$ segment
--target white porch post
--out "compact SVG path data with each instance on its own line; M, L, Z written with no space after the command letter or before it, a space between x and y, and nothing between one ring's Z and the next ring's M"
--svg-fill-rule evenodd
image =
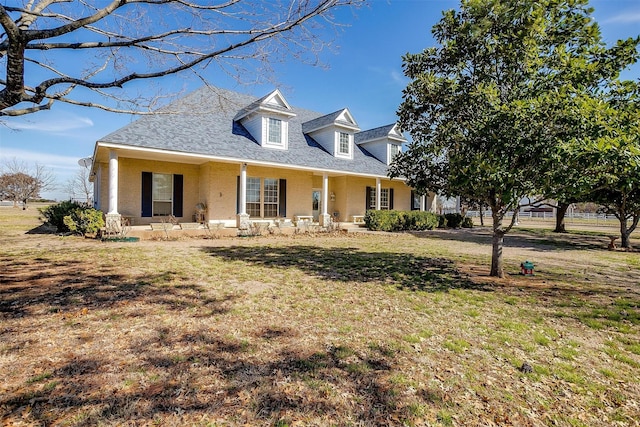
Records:
M108 214L118 214L118 153L114 150L110 150L109 157L109 193Z
M93 207L96 209L101 209L101 187L102 169L102 165L98 164L96 173L94 177L93 186Z
M420 198L420 211L426 211L426 195L421 195Z
M426 201L426 210L428 210L435 213L437 209L437 205L436 201L437 197L436 193L429 193L424 197L429 197Z
M240 170L240 177L239 200L239 211L237 215L237 219L236 224L238 229L244 229L248 228L248 224L249 216L246 211L246 195L247 173L247 164L242 162Z
M106 218L106 222L105 227L108 232L117 232L121 230L122 225L121 216L118 212L118 153L114 150L110 150L109 155L109 172L108 211L105 216Z
M376 210L380 210L381 208L381 183L380 178L376 178Z
M328 226L330 222L330 217L328 213L328 193L329 195L328 186L329 180L326 172L323 176L323 182L321 202L321 206L322 212L319 216L319 222L321 226Z

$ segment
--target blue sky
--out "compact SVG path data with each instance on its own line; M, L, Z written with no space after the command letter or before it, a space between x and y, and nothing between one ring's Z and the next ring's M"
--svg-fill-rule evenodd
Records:
M366 129L392 123L396 120L395 112L401 100L401 93L408 80L402 75L401 56L408 52L416 53L434 44L430 29L440 19L442 10L454 8L460 3L456 0L370 0L369 6L353 11L339 12L340 21L348 25L332 36L334 49L322 54L321 58L328 67L315 67L292 60L274 65L275 74L272 78L291 105L327 113L347 106L362 129ZM32 165L37 162L51 168L59 187L43 196L61 200L69 197L62 188L66 181L79 170L78 159L92 155L94 145L96 140L136 119L136 117L57 103L51 110L16 118L3 118L6 126L0 125L0 162L15 159ZM640 0L592 0L591 4L595 9L594 16L600 25L605 41L610 44L621 38L636 36L640 33ZM240 85L232 78L221 72L209 75L209 83L225 88L262 96L270 92L274 85ZM162 82L186 91L194 90L201 82L178 75ZM640 65L636 64L622 76L629 79L640 79Z

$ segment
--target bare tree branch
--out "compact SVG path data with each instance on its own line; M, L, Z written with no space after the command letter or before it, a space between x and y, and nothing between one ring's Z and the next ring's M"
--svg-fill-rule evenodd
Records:
M268 67L275 61L291 57L317 65L319 52L328 46L323 28L338 28L332 12L341 6L359 6L367 0L226 0L218 2L193 2L185 0L111 0L104 8L83 0L30 0L22 6L0 5L0 62L5 75L0 75L0 116L16 116L49 109L54 101L124 112L139 112L155 102L145 103L120 89L130 81L154 79L190 70L205 81L215 75L214 64L224 73L227 66L243 69L254 63ZM74 90L80 87L108 96L104 105L84 92ZM131 110L112 105L110 101L132 105ZM242 79L250 80L259 73L254 69ZM70 55L74 55L79 59L70 62Z

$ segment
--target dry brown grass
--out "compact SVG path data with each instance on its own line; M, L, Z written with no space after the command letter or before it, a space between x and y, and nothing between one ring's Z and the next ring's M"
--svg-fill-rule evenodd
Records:
M488 277L488 234L483 230L390 235L304 236L158 242L105 243L73 237L24 233L40 225L34 212L0 208L0 419L4 425L197 425L201 426L252 425L479 425L635 426L640 418L640 252L606 251L607 235L555 235L532 231L508 235L505 253L510 277L498 281ZM524 258L536 262L536 277L523 277L516 274ZM532 374L519 371L525 361L533 367Z

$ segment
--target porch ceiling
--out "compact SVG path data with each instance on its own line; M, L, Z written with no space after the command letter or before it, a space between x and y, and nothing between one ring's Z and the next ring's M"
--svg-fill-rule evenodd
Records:
M246 163L250 166L262 166L304 171L312 171L313 175L321 176L326 173L329 177L338 176L353 176L388 179L389 177L342 171L322 170L294 165L278 164L251 160L214 157L210 156L196 154L128 146L120 144L99 143L94 154L93 168L99 163L109 163L109 151L114 148L120 157L137 159L200 165L210 162L216 162L236 164ZM399 181L405 181L400 178L394 178ZM95 173L94 169L91 174Z
M181 163L201 165L212 160L206 157L188 153L174 153L158 150L141 150L138 148L129 148L125 146L118 146L116 150L119 156L129 158L145 160L150 160ZM108 163L109 159L109 152L111 147L99 146L95 155L94 162L99 162Z

